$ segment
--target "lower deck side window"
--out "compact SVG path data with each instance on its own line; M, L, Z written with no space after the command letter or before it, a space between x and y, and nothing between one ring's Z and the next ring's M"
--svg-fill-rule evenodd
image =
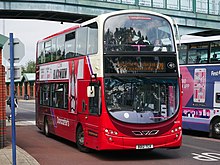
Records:
M53 83L49 84L41 84L40 87L40 103L41 105L53 107L57 108L66 109L68 108L68 83Z
M220 93L216 93L216 101L215 99L216 103L220 103Z

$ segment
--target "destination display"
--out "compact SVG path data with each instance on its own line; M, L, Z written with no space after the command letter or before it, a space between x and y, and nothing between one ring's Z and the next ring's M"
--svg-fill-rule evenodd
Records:
M175 57L172 57L168 58L151 56L147 57L126 57L122 56L124 57L106 57L104 58L105 62L105 66L104 64L105 69L105 73L115 73L119 74L134 73L154 73L159 72L163 73L167 72L169 73L173 73L177 72L176 69Z
M120 69L126 70L128 72L143 72L141 71L148 72L154 72L156 70L160 72L164 72L165 70L165 66L164 62L149 62L145 61L140 63L136 62L129 62L125 61L123 62L119 65L120 67Z

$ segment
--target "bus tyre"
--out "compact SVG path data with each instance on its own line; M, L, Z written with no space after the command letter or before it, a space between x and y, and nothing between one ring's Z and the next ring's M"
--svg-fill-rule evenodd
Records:
M212 133L212 137L216 138L220 138L220 118L215 119L212 123L212 131L211 129Z
M84 146L84 132L81 126L79 126L77 130L76 139L76 144L78 149L82 152L86 152L86 153L90 152L90 149Z
M44 132L45 136L49 137L50 133L49 132L49 127L47 118L45 118L44 123Z

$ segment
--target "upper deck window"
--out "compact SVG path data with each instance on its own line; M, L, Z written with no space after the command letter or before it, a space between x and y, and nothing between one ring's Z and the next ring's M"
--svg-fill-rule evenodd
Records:
M189 45L188 58L188 64L206 63L207 63L208 59L208 43L197 43L195 44L191 44Z
M57 49L56 60L64 59L65 51L64 43L65 41L65 35L61 35L57 37Z
M182 64L186 64L187 60L186 62L187 52L187 45L181 44L183 45L179 46L179 63Z
M76 31L69 33L65 35L65 58L70 58L75 56L76 52L76 48L75 44L76 46L75 32Z
M98 52L98 26L96 22L91 24L90 24L80 28L76 30L76 52L78 56L84 55L88 55L95 54Z
M45 56L44 49L44 43L43 42L39 42L38 45L38 60L37 61L39 64L44 63Z
M211 45L210 62L211 63L220 63L220 41L214 41L216 42L212 42Z
M167 20L161 17L145 14L122 14L124 15L119 15L108 18L105 23L104 28L104 52L127 51L137 52L144 51L154 51L173 52L175 51L174 47L173 36L170 24Z
M44 46L45 52L45 62L47 62L51 61L51 52L52 44L51 40L47 41L46 41Z

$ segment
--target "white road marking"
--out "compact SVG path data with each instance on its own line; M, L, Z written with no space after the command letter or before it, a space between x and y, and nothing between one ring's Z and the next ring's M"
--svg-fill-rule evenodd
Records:
M208 162L213 161L219 161L220 159L220 154L218 153L202 153L200 154L194 153L191 154L194 155L193 158L200 161L205 161L207 162L210 161Z
M22 126L20 125L36 125L36 122L34 121L16 121L15 123L16 127L18 125ZM7 119L6 124L6 126L11 126L11 120L10 123Z
M219 151L211 149L209 149L202 147L194 146L191 144L182 144L182 146L190 148L204 151L213 152L217 152L218 154Z
M192 137L195 139L203 140L216 142L220 142L220 139L209 138L201 137Z

